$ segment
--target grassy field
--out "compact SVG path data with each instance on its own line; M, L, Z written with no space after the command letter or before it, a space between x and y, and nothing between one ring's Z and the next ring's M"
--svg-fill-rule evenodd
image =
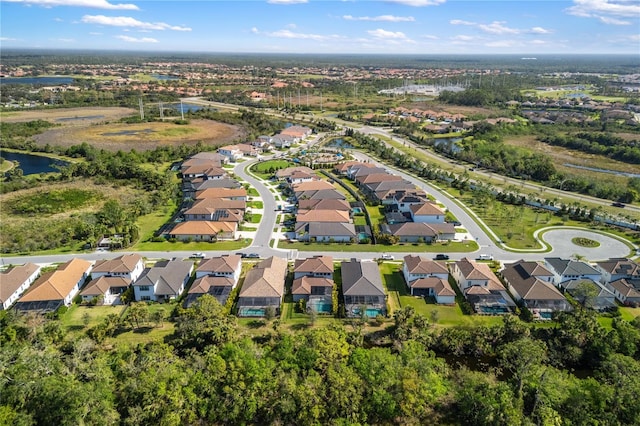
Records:
M178 241L174 242L153 242L149 241L137 243L133 248L138 251L194 251L194 252L211 250L222 251L232 251L250 246L252 239L241 239L243 240L231 241L203 242L182 242Z

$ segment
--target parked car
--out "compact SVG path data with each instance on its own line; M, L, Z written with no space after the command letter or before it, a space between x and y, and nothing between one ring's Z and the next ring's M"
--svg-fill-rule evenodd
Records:
M194 253L189 257L194 258L204 258L205 256L205 254L201 252L197 252L199 253Z
M437 254L434 258L434 260L449 260L449 255L443 254Z
M239 252L235 254L238 255L242 258L246 258L247 256L247 254Z
M385 260L394 260L394 256L389 254L382 254L380 258L380 259Z
M250 253L245 257L250 258L258 258L260 257L258 253Z
M481 254L475 259L478 260L492 260L494 259L493 255L487 254Z
M620 202L615 202L611 204L613 205L611 206L622 208L626 207L624 206L626 205Z

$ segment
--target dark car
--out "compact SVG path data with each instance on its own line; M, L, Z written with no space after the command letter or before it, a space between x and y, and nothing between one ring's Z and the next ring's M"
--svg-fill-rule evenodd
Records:
M448 260L449 258L449 256L445 254L437 254L434 259L437 260Z
M626 205L620 202L615 202L611 204L613 205L611 206L622 208L626 207L624 206Z
M238 255L242 258L246 258L247 256L247 254L239 252L235 254Z
M258 253L250 253L245 257L250 258L258 258L260 257Z

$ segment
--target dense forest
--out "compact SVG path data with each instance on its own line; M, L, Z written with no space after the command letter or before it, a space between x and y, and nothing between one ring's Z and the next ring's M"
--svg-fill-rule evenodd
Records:
M73 339L67 337L59 319L17 315L13 312L0 312L0 424L23 425L51 424L60 425L97 424L103 425L324 424L417 424L532 425L639 424L640 322L615 319L608 330L598 324L595 313L582 309L560 315L550 327L536 327L509 316L498 326L441 328L409 308L395 312L392 323L385 329L372 332L364 319L320 328L310 325L294 332L284 329L279 320L263 321L249 333L212 297L204 296L189 309L175 308L171 319L176 330L163 341L132 346L118 341L118 334L126 329L152 327L152 320L133 304L120 320L115 314L103 321L109 339L90 330Z

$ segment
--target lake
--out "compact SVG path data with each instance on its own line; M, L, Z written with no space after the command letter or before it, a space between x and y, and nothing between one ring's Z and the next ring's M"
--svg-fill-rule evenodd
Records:
M61 85L66 84L68 85L74 83L74 78L70 77L54 76L48 77L32 77L10 78L0 78L0 85L9 84L16 84L39 85Z
M64 161L43 156L20 153L12 152L0 151L0 157L10 161L19 161L19 167L23 170L23 174L25 175L55 172L59 171L54 165L66 166L68 163Z

